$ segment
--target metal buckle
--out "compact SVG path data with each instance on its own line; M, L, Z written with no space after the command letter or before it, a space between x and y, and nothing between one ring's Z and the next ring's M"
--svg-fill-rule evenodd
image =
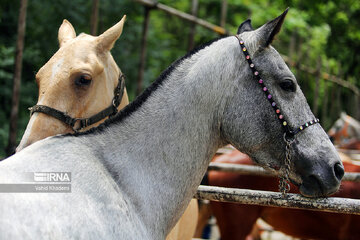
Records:
M68 124L73 127L72 128L74 132L78 132L84 128L88 126L88 120L90 119L86 118L87 119L79 118L74 118L73 121L74 119L73 123L75 124L72 125ZM79 127L77 129L76 126L78 122Z

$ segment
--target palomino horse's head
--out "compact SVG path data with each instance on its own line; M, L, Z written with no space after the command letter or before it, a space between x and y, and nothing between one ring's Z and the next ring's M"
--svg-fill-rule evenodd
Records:
M224 111L223 121L221 127L227 140L241 151L246 153L259 164L269 168L278 170L282 173L289 172L290 180L300 187L300 192L306 196L325 196L333 193L338 190L344 171L343 166L335 149L324 131L311 111L295 77L289 69L277 51L270 45L275 35L279 32L287 11L280 16L254 31L249 20L245 21L239 28L238 35L239 40L237 44L240 71L234 84L234 89L244 89L234 94L231 101L229 101ZM290 157L290 163L286 164L286 155ZM286 152L286 140L290 144Z
M73 26L65 19L59 29L58 36L60 48L42 68L36 73L36 79L39 89L39 95L37 105L41 105L53 108L73 118L88 118L100 112L105 108L111 106L114 95L114 90L118 85L118 80L121 72L110 53L115 42L121 35L125 19L125 15L121 21L97 37L84 34L76 36ZM21 141L16 151L18 151L31 144L46 137L64 133L69 133L73 132L73 128L58 119L46 114L39 112L34 112L31 117ZM128 104L128 100L126 90L118 108L122 108ZM90 127L97 125L102 121L100 121Z
M345 144L351 140L354 139L360 141L360 122L343 112L342 112L339 119L335 121L334 125L332 126L328 132L328 135L333 139L335 144L341 145Z

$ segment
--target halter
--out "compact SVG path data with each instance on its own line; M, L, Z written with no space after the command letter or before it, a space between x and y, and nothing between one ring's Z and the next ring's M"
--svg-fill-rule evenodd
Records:
M293 128L289 126L288 122L285 117L282 113L278 104L274 101L273 96L270 92L268 88L265 84L259 73L256 69L254 64L251 59L250 55L247 50L244 44L244 41L240 39L236 34L235 36L238 40L241 47L241 50L243 53L255 78L275 112L280 123L284 130L284 140L286 144L285 162L284 171L284 176L281 176L280 179L279 190L283 193L284 197L290 189L289 181L289 177L291 160L291 148L290 150L291 145L294 141L296 135L312 125L319 123L319 119L316 119L309 121L298 127Z
M114 91L114 97L110 106L88 118L75 118L71 117L64 112L58 110L44 105L35 105L29 108L31 117L33 113L38 112L43 113L51 116L63 122L68 125L72 128L75 133L80 130L93 124L98 122L106 117L110 117L116 114L118 110L118 106L119 106L124 93L125 81L125 77L122 73L118 79L118 83ZM78 127L75 127L77 122Z

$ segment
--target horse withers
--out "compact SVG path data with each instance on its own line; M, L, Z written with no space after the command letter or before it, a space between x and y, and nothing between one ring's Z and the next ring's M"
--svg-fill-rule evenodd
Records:
M292 182L300 186L300 193L310 197L326 196L338 190L343 173L343 167L334 147L312 113L294 77L280 56L270 44L280 29L287 12L256 30L242 31L237 35L220 39L202 47L178 60L162 73L158 79L135 100L127 106L117 115L98 127L84 133L54 137L39 141L0 163L0 182L17 182L21 179L20 172L72 172L71 194L8 193L0 195L0 233L2 238L19 238L25 234L31 237L114 239L164 239L184 211L197 189L211 159L219 147L229 143L249 155L259 164L275 171L280 169L286 154L286 146L290 146L292 160L289 164L288 175ZM309 126L303 127L306 122Z

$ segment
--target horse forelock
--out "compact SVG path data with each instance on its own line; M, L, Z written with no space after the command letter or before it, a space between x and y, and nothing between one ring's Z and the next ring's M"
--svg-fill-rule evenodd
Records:
M253 57L257 54L256 53L265 49L270 49L275 52L277 53L276 49L271 46L272 45L263 46L262 41L263 43L263 33L261 32L261 28L258 28L258 29L251 31L247 31L240 34L238 36L243 40L247 50L252 58Z
M240 39L242 39L244 42L248 52L251 54L249 55L254 55L257 50L259 49L259 45L258 40L259 36L258 36L256 31L246 31L248 32L244 32L239 35Z

